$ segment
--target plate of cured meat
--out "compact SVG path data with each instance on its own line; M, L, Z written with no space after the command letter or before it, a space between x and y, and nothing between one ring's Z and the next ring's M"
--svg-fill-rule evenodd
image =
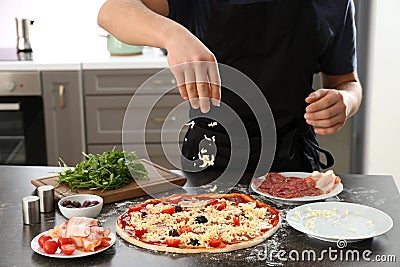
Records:
M267 197L273 199L285 202L308 202L321 200L338 195L343 189L343 185L339 176L335 175L333 171L331 170L323 172L314 171L313 173L299 172L283 172L281 173L271 172L261 177L253 178L250 186L252 190L259 194Z
M54 228L39 234L31 240L31 247L33 251L41 255L54 258L74 258L88 256L101 252L111 247L116 242L116 235L109 230L111 229L98 226L98 220L84 217L72 217L72 218L60 225L54 227ZM47 245L48 239L50 241Z

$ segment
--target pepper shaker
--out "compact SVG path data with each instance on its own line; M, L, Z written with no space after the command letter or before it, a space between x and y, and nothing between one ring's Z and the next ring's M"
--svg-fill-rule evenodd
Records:
M54 187L50 185L45 185L37 188L37 193L39 197L40 201L40 212L46 213L44 212L50 212L54 211Z
M22 203L23 223L26 224L35 224L40 223L39 201L39 196L27 196L22 199Z

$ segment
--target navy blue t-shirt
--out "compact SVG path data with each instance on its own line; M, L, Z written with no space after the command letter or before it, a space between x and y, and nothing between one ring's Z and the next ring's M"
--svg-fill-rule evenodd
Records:
M356 31L354 17L355 10L353 0L314 0L314 5L317 13L319 37L320 43L319 64L316 68L315 72L317 73L321 71L326 74L331 75L341 75L353 72L357 67L356 44ZM208 23L210 19L212 10L215 0L168 0L170 11L168 17L183 25L201 40L207 30ZM268 1L280 1L278 0L225 0L228 2L236 4L241 4Z

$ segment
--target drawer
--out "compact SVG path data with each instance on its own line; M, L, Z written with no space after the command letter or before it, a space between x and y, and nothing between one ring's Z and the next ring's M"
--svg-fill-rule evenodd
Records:
M160 71L160 69L155 70L151 69L141 69L139 70L93 70L84 71L83 78L84 95L109 95L134 94L141 85L150 78L150 79L146 84L146 94L157 94L165 91L171 89L170 93L180 93L176 86L176 82L172 74L169 70L163 70L161 75L160 74L155 77L151 77Z
M184 127L184 122L189 122L189 117L188 105L184 104L176 108L173 115L167 118L172 109L182 102L180 95L165 95L153 108L150 114L146 114L149 106L154 103L154 97L143 95L136 95L138 105L130 107L130 111L126 121L125 128L129 134L124 134L124 143L140 143L144 140L148 143L161 143L161 128L163 131L163 142L171 142L176 143L183 138L184 132L180 129ZM122 134L124 117L131 97L127 96L88 96L86 99L86 120L87 144L107 144L122 143ZM147 126L143 130L143 125Z
M168 169L180 169L180 159L181 155L180 150L180 146L179 148L172 144L164 144L163 147L159 144L147 144L145 147L142 145L129 144L124 148L129 151L133 151L137 154L139 158L147 159ZM93 154L100 154L105 151L112 150L114 147L118 150L122 150L122 144L116 145L89 145L87 152ZM168 160L163 151L163 148L168 151ZM146 149L148 155L146 157Z

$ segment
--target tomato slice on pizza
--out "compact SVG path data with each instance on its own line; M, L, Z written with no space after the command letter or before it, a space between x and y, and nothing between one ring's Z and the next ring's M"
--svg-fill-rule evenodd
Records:
M281 219L279 211L262 202L256 200L249 195L237 193L229 194L175 195L162 199L152 199L130 208L117 218L116 231L125 240L140 247L161 251L180 253L225 252L250 247L260 243L275 233L279 227Z

